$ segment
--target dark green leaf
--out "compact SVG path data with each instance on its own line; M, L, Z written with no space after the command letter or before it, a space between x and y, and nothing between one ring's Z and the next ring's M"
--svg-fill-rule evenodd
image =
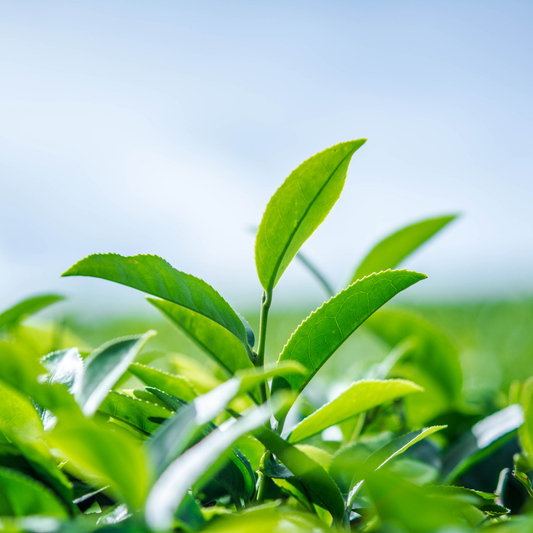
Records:
M246 329L241 320L235 312L224 299L209 285L202 280L177 270L164 260L156 256L148 255L140 255L128 257L124 257L117 254L94 254L80 261L69 269L63 276L87 276L101 278L128 286L179 305L196 312L210 319L224 327L239 339L248 350L248 340Z
M67 512L65 508L54 496L52 492L43 485L28 477L20 473L4 468L0 468L0 516L29 516L34 515L49 516L63 518L67 518Z
M224 461L226 452L238 438L264 424L270 418L270 412L266 406L261 406L245 416L236 420L230 420L214 431L171 463L155 483L147 499L145 510L146 521L150 527L156 531L168 530L173 525L173 518L180 504L187 494L190 487L199 482Z
M155 335L156 331L149 331L143 335L137 335L115 339L106 343L90 354L85 361L85 369L76 398L85 416L92 416L97 410L109 391L126 371L137 355L151 337Z
M341 194L352 154L365 143L365 138L339 144L323 151L310 158L293 171L272 197L267 206L256 236L255 254L257 271L262 286L267 292L272 291L285 270L303 244L323 221Z
M178 508L176 515L176 519L186 532L194 533L194 532L199 531L205 527L206 523L201 511L193 495L189 492L184 497Z
M234 335L214 321L190 310L167 301L148 298L149 302L157 308L169 321L183 332L208 355L219 364L229 377L237 371L254 367L243 345Z
M338 487L322 466L296 447L284 440L273 431L262 427L253 432L254 436L288 468L293 475L299 479L321 504L324 508L330 512L336 523L341 523L344 515L344 500Z
M13 326L21 322L25 318L30 315L32 315L49 306L60 301L64 300L64 297L56 295L44 295L26 299L0 314L0 329L7 326Z
M443 469L444 483L450 483L471 467L500 447L510 438L511 438L524 421L524 415L520 405L514 404L493 414L474 425L470 431L456 444L452 447L444 458Z
M170 410L153 403L134 398L130 396L111 390L102 403L99 408L99 412L120 420L133 426L148 434L150 434L157 430L163 422L173 414Z
M346 339L372 314L395 295L419 281L427 277L423 274L405 271L387 271L372 275L352 285L335 296L307 318L293 334L280 355L279 362L291 360L296 361L305 367L305 374L295 374L286 378L274 377L272 387L273 392L288 385L297 393L301 392L320 368Z
M424 220L408 226L390 235L378 243L368 254L357 269L350 283L351 284L360 279L373 273L395 268L407 257L444 227L450 222L455 219L457 215L436 218Z

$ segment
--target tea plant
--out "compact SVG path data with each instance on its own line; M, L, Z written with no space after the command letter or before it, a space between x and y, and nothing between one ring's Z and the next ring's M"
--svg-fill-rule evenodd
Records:
M324 277L299 249L323 221L342 192L350 161L365 139L339 144L308 159L290 174L268 203L256 236L255 260L262 291L258 339L249 324L205 281L177 270L156 255L96 254L81 260L62 275L95 277L125 285L150 295L148 301L219 366L213 375L187 355L142 351L156 331L114 339L92 351L71 347L69 336L62 336L60 348L43 357L33 333L21 325L24 318L61 299L53 294L27 300L0 314L0 526L7 531L88 531L112 529L123 531L324 531L328 530L398 532L468 531L483 528L524 532L532 529L527 498L533 497L533 383L516 383L497 409L488 410L464 396L458 354L450 340L423 319L398 310L376 312L393 297L427 277L417 272L392 269L454 219L454 215L421 221L392 234L375 246L354 271L349 284L335 295ZM265 365L269 318L277 283L296 256L312 271L331 297L296 328L273 366ZM306 392L309 383L342 344L362 325L390 352L379 364L370 365L336 398L317 406ZM341 440L327 440L327 432L336 427Z

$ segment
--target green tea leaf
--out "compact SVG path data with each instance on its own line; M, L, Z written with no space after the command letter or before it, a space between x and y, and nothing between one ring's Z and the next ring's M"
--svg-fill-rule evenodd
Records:
M54 496L52 492L40 483L20 473L4 468L0 468L0 516L29 516L33 515L48 516L63 518L67 518L68 514L65 508Z
M427 437L445 428L447 426L433 426L413 431L396 438L391 441L372 454L365 462L368 467L374 470L379 469L391 460L403 453L412 446Z
M239 394L241 385L240 380L233 378L207 393L196 398L190 403L179 410L170 418L154 433L153 437L147 444L156 472L160 473L189 446L192 440L196 438L203 426L211 421L222 412L233 398Z
M306 161L293 171L272 197L267 206L256 236L255 255L257 271L262 287L268 292L273 290L283 273L303 244L323 221L341 194L346 177L348 167L353 153L365 143L366 138L336 145L317 154Z
M299 362L305 369L305 374L294 374L286 378L275 377L272 386L273 392L288 385L297 393L301 392L320 368L346 339L371 315L395 295L419 281L427 277L423 274L406 271L387 271L372 275L355 283L335 296L307 318L293 334L280 355L279 362L291 360Z
M196 500L193 495L189 492L184 497L176 512L176 520L182 527L188 533L199 531L205 527L206 523L205 519Z
M236 371L254 367L242 343L234 335L214 321L188 309L166 301L148 298L149 302L155 307L175 326L184 333L222 368L228 376L233 375Z
M382 404L423 389L414 383L403 380L374 380L372 381L359 381L354 383L337 398L326 404L304 419L292 430L288 440L293 443L303 440L345 420Z
M114 391L110 391L100 406L98 411L114 418L118 419L131 425L147 434L151 434L158 429L163 422L173 414L170 410L156 404L131 397L131 396Z
M363 461L360 469L355 468L356 472L350 484L350 489L347 501L347 509L351 509L351 507L363 481L364 476L363 472L373 472L378 470L393 459L406 451L412 446L427 437L447 426L434 426L410 432L392 440L374 452Z
M170 264L163 259L153 255L141 255L126 257L115 254L94 254L80 261L69 269L63 276L90 276L104 279L128 286L179 305L196 312L223 326L240 340L248 351L248 338L244 324L235 312L229 305L212 287L202 280L193 276L174 269Z
M514 459L514 466L512 474L524 487L531 498L533 498L533 470L530 463L522 454L515 454Z
M150 330L143 335L137 335L115 339L106 343L90 354L85 361L85 369L76 398L85 416L92 416L97 410L109 391L126 371L137 355L152 336L156 335L155 331Z
M60 410L67 411L73 416L79 414L79 409L74 399L63 385L56 383L48 383L40 377L45 373L45 369L35 360L34 356L19 348L13 344L5 342L0 342L0 380L8 384L15 389L32 398L40 407L48 409L55 413Z
M523 385L520 397L520 403L523 409L524 421L519 430L519 440L526 460L533 466L533 378L529 378Z
M267 506L261 506L249 509L244 513L233 513L230 515L222 516L210 522L204 532L209 533L274 533L331 533L331 529L322 522L315 516L310 515L292 507L281 507Z
M155 483L147 499L145 510L146 523L155 531L165 531L171 528L175 514L180 504L187 494L190 487L197 483L224 461L226 452L238 438L264 424L269 418L271 414L267 406L261 406L242 418L227 421L220 428L216 429L194 446L186 451L182 455L172 462Z
M83 361L77 348L69 348L62 350L56 351L49 354L41 359L41 363L48 371L47 378L47 382L51 384L58 383L65 386L71 394L76 394L80 387L84 369ZM45 431L52 429L57 420L50 410L38 407L39 414L43 423Z
M406 531L414 533L427 533L445 529L447 526L470 526L467 515L470 504L453 498L428 493L427 489L411 484L383 469L374 473L367 478L365 483L380 518L383 522L396 524ZM481 515L479 523L485 516Z
M288 468L293 475L299 479L321 504L324 508L330 512L336 523L341 523L344 515L344 501L341 492L333 480L321 465L295 446L284 440L273 431L262 427L253 431L253 435Z
M0 314L0 329L7 326L13 326L21 322L28 316L32 315L53 304L64 300L64 297L56 295L44 295L26 299Z
M190 381L186 377L177 375L170 374L158 369L136 363L132 363L129 368L129 372L135 376L148 386L161 390L184 401L188 402L193 400L198 395Z
M456 218L457 215L452 215L431 219L427 219L405 227L387 237L378 243L368 254L357 269L350 282L351 285L356 281L368 275L386 270L395 268L407 257L449 223Z
M52 457L50 452L44 442L45 436L40 418L30 399L12 388L0 382L0 432L9 437L10 441L19 449L38 476L40 480L53 490L61 498L64 505L71 509L73 496L71 484L63 473L57 467L56 461Z
M110 430L104 426L97 424L90 420L79 418L73 421L61 417L47 439L53 447L61 451L62 455L70 461L64 467L81 479L85 479L91 484L96 476L105 485L109 485L113 493L119 498L124 500L134 508L138 509L143 505L151 480L151 473L139 443L125 434Z
M370 318L365 325L392 348L408 340L414 344L405 358L396 364L393 375L414 381L424 387L425 391L416 397L406 398L405 403L410 424L414 426L420 426L442 413L459 400L462 389L462 372L457 351L448 338L433 326L411 313L398 311L381 311Z

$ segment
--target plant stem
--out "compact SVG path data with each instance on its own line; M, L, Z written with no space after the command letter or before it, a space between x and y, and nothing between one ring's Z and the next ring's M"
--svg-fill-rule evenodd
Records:
M269 291L263 291L260 319L259 341L257 355L255 362L255 366L259 368L264 368L264 362L266 341L268 314L272 300L272 290ZM266 403L268 399L267 388L266 383L264 382L260 384L261 403Z
M268 314L272 300L272 290L263 292L260 318L259 337L257 356L255 360L255 366L259 368L263 368L264 364L266 341ZM256 499L259 502L263 501L266 488L267 479L265 475L260 471L269 453L266 448L261 461ZM268 399L267 385L265 380L260 385L260 393L262 403L266 403Z
M330 298L336 295L333 289L329 283L326 279L314 264L300 251L299 251L296 256L310 271L317 279L323 287Z
M256 501L260 502L264 501L267 479L267 477L262 471L264 468L266 462L270 457L270 453L265 447L265 451L260 461L259 474L258 487L256 497Z

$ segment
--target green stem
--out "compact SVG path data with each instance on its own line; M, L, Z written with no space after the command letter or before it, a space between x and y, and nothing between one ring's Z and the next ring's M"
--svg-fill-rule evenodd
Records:
M257 356L255 360L255 366L262 369L264 367L268 314L272 300L272 290L263 292L260 318L259 337ZM269 453L266 449L261 460L256 500L259 502L263 501L266 488L267 478L261 471L262 467L267 459ZM268 390L266 381L263 381L260 385L260 392L262 404L268 402Z
M265 451L260 461L259 472L259 476L258 487L256 497L256 502L264 502L267 481L267 477L262 471L264 468L266 461L270 458L270 453L265 447Z
M263 292L260 318L259 341L257 355L255 362L255 366L259 368L263 368L264 364L266 341L268 314L272 300L272 290ZM266 382L263 382L260 386L261 402L266 404L268 398Z
M296 256L310 271L317 279L323 287L330 298L336 295L333 289L326 279L314 264L300 251L299 251Z

